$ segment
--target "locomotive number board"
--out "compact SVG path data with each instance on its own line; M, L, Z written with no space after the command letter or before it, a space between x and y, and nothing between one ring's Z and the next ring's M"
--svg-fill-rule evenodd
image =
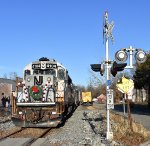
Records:
M32 69L41 69L41 64L32 64Z
M49 69L55 68L53 69L57 68L57 64L54 64L46 63L46 67L44 68ZM41 64L32 64L32 69L41 69ZM42 63L42 67L43 69L43 65ZM45 65L44 64L44 66L45 66Z
M46 67L47 69L52 68L57 68L57 64L54 64L46 63Z

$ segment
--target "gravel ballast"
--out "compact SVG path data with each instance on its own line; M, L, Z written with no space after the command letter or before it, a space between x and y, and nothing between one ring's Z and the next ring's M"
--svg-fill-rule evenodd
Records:
M81 146L85 145L94 146L102 146L101 139L100 135L95 134L95 133L91 127L87 119L84 115L85 115L85 112L89 112L87 109L86 111L82 109L84 107L80 106L79 106L70 118L66 121L65 125L59 128L53 133L53 131L48 137L47 135L47 140L41 145L45 146L52 145L71 146Z

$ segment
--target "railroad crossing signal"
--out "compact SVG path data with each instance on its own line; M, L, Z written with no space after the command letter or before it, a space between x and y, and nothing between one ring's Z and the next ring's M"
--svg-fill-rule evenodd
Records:
M104 64L91 64L91 69L96 72L100 72L101 76L103 76L104 72Z
M126 77L122 77L122 83L117 83L117 85L116 85L120 91L127 94L134 86L134 84L133 80L125 78Z
M138 50L135 54L135 56L137 63L141 63L145 62L147 58L147 54L142 50Z
M111 74L115 77L118 71L123 71L127 64L128 63L122 63L118 64L115 60L111 68Z

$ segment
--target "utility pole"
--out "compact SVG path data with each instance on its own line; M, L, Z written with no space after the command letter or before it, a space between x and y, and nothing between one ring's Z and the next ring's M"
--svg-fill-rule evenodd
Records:
M111 24L109 24L108 19L108 12L105 12L105 13L104 19L105 18L104 22L105 20L104 25L104 29L102 30L104 30L103 34L104 32L106 43L105 41L106 45L105 43L106 53L106 58L105 62L106 70L106 90L107 104L106 108L107 112L107 126L106 139L109 140L112 138L112 132L110 132L110 121L109 116L110 118L110 113L109 109L111 109L108 104L108 100L109 96L107 96L111 93L109 93L110 87L110 69L109 64L111 64L111 61L109 59L109 38L111 38L112 43L113 41L112 30L114 26L114 22L112 20Z

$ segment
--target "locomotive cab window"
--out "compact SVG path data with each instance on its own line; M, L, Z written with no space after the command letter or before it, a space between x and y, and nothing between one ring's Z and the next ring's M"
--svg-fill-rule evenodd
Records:
M33 73L34 74L38 74L38 70L34 70Z
M64 70L63 69L59 69L58 72L58 77L60 80L64 80L65 76Z
M45 74L47 75L51 75L56 76L56 71L53 69L49 69L51 70L45 70Z
M44 71L42 70L33 70L33 74L44 74Z
M24 77L25 79L26 75L30 75L31 74L30 70L25 70L24 73Z
M39 70L39 74L44 74L44 71L43 70Z
M25 70L25 75L30 75L30 70Z

